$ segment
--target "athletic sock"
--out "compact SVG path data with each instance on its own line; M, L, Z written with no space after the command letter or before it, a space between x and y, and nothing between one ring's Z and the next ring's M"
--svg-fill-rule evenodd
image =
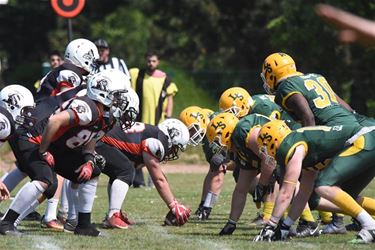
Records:
M23 212L20 215L14 223L15 226L18 226L23 219L29 214L34 211L35 211L35 210L40 204L39 200L37 199L35 200L34 200L30 206Z
M71 184L72 184L69 180L70 184L70 185L67 186L67 190L68 206L68 220L76 220L77 218L77 214L78 196L78 187L76 188L72 188Z
M366 211L362 209L362 211L357 215L359 216L355 217L361 224L362 228L365 229L369 230L370 229L375 229L375 221Z
M81 228L88 228L91 224L91 213L83 213L79 212L78 215L78 226Z
M367 211L370 215L374 216L375 214L375 200L371 198L367 197L361 197L358 202L361 207Z
M38 181L33 181L24 185L18 193L13 201L10 206L10 208L19 214L20 214L26 210L32 203L40 197L45 190Z
M218 197L217 195L210 191L209 191L206 196L203 206L205 207L212 208L217 201Z
M26 177L28 176L22 172L17 168L16 168L9 173L9 174L3 176L1 179L9 191L10 192Z
M59 199L52 198L48 200L47 205L45 210L44 221L47 222L58 219L57 218L56 216L57 211L57 207L58 205Z
M64 213L62 214L67 214L69 209L69 204L67 191L69 187L70 183L70 181L66 179L64 179L62 188L60 201L59 212Z
M95 196L98 178L94 178L84 183L81 183L78 188L78 212L81 213L91 213Z
M274 202L264 202L263 207L263 219L265 220L269 220L271 218L273 209L274 207Z
M341 190L340 190L333 199L332 202L337 206L342 209L342 211L346 214L350 215L351 217L355 218L360 214L363 209L350 195L345 192Z
M320 219L324 224L328 224L332 222L332 213L330 212L322 211L318 211L319 213Z
M3 220L4 222L13 223L16 221L19 216L19 213L18 213L11 209L9 209L6 213Z
M315 222L315 220L312 214L310 209L309 208L305 208L302 213L300 217L303 220L309 222Z
M114 180L114 181L111 186L110 199L109 205L108 218L112 217L114 213L119 212L126 197L129 188L128 184L118 179Z

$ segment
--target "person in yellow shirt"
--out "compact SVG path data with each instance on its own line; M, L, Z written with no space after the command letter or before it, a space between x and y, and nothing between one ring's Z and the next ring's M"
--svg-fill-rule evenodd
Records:
M173 109L173 97L178 91L176 84L171 81L165 72L158 69L159 63L160 63L158 54L154 51L146 52L146 59L147 65L145 69L132 68L130 71L132 86L137 93L140 99L140 113L139 121L152 125L156 125L165 119L171 117Z
M172 82L165 72L158 69L159 63L159 54L155 51L150 51L145 54L146 62L146 68L141 69L137 68L132 68L129 70L131 79L132 87L137 93L140 100L138 121L148 124L157 125L165 119L172 117L173 107L173 98L178 91L176 84ZM144 177L141 169L137 169L135 175L133 182L133 186L136 187L144 186ZM148 182L148 186L153 186L152 180L149 177Z

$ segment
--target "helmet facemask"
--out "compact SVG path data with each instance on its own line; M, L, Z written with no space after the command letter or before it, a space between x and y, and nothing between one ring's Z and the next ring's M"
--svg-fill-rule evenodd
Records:
M221 143L221 135L217 135L214 139L212 143L210 143L210 147L213 154L222 154L227 152L228 150L228 146Z
M268 146L264 145L260 147L259 152L264 161L265 161L266 165L271 166L276 166L276 161L274 157L268 153L267 147Z
M35 107L33 106L25 106L20 110L20 114L16 116L15 122L19 125L23 125L27 127L31 127L35 125L37 121L37 119L33 117L33 111Z
M199 145L202 141L206 133L206 129L201 128L200 124L198 123L193 123L195 124L191 124L188 128L190 136L189 143L194 146L195 146Z
M241 112L241 109L237 106L236 105L234 102L233 105L229 108L224 111L224 112L231 113L237 117L238 117L240 112Z
M271 88L267 83L267 81L263 73L260 73L260 76L263 82L263 87L267 94L272 95L273 95L277 92L275 90L271 89Z
M106 98L111 101L110 102L109 108L110 106L110 116L114 118L117 122L121 124L121 120L123 120L127 117L123 117L129 105L128 97L127 99L126 95L127 91L125 90L116 90L109 93Z

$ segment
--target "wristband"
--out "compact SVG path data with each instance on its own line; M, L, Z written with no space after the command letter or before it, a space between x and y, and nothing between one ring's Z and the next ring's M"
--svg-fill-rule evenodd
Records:
M84 152L83 155L83 157L85 161L86 162L92 161L90 162L94 163L94 161L95 157L93 153L88 152Z

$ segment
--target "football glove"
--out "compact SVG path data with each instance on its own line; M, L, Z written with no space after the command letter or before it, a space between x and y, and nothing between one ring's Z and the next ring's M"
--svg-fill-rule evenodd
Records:
M94 157L94 162L96 167L97 167L101 170L103 170L106 164L106 160L104 156L101 155L96 153Z
M88 161L80 166L80 167L74 172L79 173L78 180L81 181L86 181L90 180L93 172L94 164L92 161Z
M219 234L220 236L227 235L232 235L236 228L236 222L232 220L228 220L228 221L224 227L220 232Z
M210 160L210 170L213 171L218 171L221 165L225 163L226 159L226 155L225 155L222 153L218 153L213 155Z
M168 205L171 211L175 216L177 225L180 226L184 225L188 220L190 216L191 210L190 208L187 208L183 205L174 200L173 202Z
M273 226L269 224L266 224L262 230L260 232L254 239L253 241L256 242L261 241L265 241L269 242L273 241L276 233L277 226Z
M51 167L53 167L55 164L54 158L52 154L48 151L43 153L39 152L40 159L41 159L46 162L47 162L47 164Z
M203 206L201 210L197 215L198 219L204 221L204 220L208 220L209 216L211 212L212 208L206 207Z

